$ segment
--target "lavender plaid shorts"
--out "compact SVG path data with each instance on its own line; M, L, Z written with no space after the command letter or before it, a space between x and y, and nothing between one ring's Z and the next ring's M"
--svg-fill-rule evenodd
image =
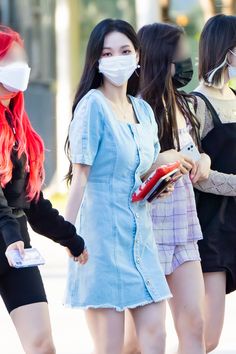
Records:
M199 261L201 260L200 256L197 242L188 242L188 243L181 245L175 245L157 244L159 256L159 259L163 269L165 275L169 275L175 271L179 266L186 262L193 261Z

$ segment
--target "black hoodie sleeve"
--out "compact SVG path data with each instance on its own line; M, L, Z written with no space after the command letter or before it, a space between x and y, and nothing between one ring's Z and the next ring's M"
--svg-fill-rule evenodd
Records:
M33 200L30 205L30 208L24 210L30 225L34 231L42 235L47 237L63 246L68 247L73 255L73 256L77 257L83 252L84 248L84 241L81 237L77 235L75 227L71 223L67 221L61 216L57 210L53 208L49 200L44 199L42 191L37 201Z
M20 227L17 221L12 213L12 209L10 208L6 199L3 192L2 188L0 186L0 230L7 247L11 244L18 241L22 241L21 233L20 231Z

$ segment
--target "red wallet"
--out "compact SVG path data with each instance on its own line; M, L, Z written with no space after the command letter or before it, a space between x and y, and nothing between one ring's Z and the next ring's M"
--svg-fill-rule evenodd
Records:
M174 183L182 176L180 172L180 162L176 160L176 162L163 165L157 168L139 187L132 195L132 202L137 202L142 200L146 200L150 202L159 195L166 189L168 185Z

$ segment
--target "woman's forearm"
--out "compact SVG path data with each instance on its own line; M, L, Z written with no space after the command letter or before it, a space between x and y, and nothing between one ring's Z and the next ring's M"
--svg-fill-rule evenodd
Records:
M176 156L176 152L178 155L178 152L174 150L169 150L159 153L157 160L156 160L146 174L141 177L141 179L144 181L146 179L159 167L166 164L175 162L178 160L178 156Z
M72 182L70 190L67 204L65 214L65 219L73 224L75 224L76 220L83 198L90 170L90 166L77 164L73 166L73 175Z
M65 219L73 224L75 224L76 219L81 205L84 193L85 187L78 186L75 188L71 188L69 195L67 204L65 212Z
M222 173L211 169L210 174L208 179L200 182L198 182L193 186L197 189L203 192L208 193L219 195L230 196L236 196L236 175Z

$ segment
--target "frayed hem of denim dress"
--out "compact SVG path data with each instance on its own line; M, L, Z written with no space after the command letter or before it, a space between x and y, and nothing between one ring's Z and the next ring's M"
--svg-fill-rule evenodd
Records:
M154 300L141 302L136 304L132 304L121 307L109 304L93 305L91 305L93 304L84 306L82 305L74 305L66 303L62 304L67 308L71 308L72 309L76 308L84 310L93 309L114 309L118 312L122 312L129 309L134 309L140 307L141 307L154 303L159 303L163 301L167 300L173 297L172 295L168 295L168 296L163 297L154 302Z

